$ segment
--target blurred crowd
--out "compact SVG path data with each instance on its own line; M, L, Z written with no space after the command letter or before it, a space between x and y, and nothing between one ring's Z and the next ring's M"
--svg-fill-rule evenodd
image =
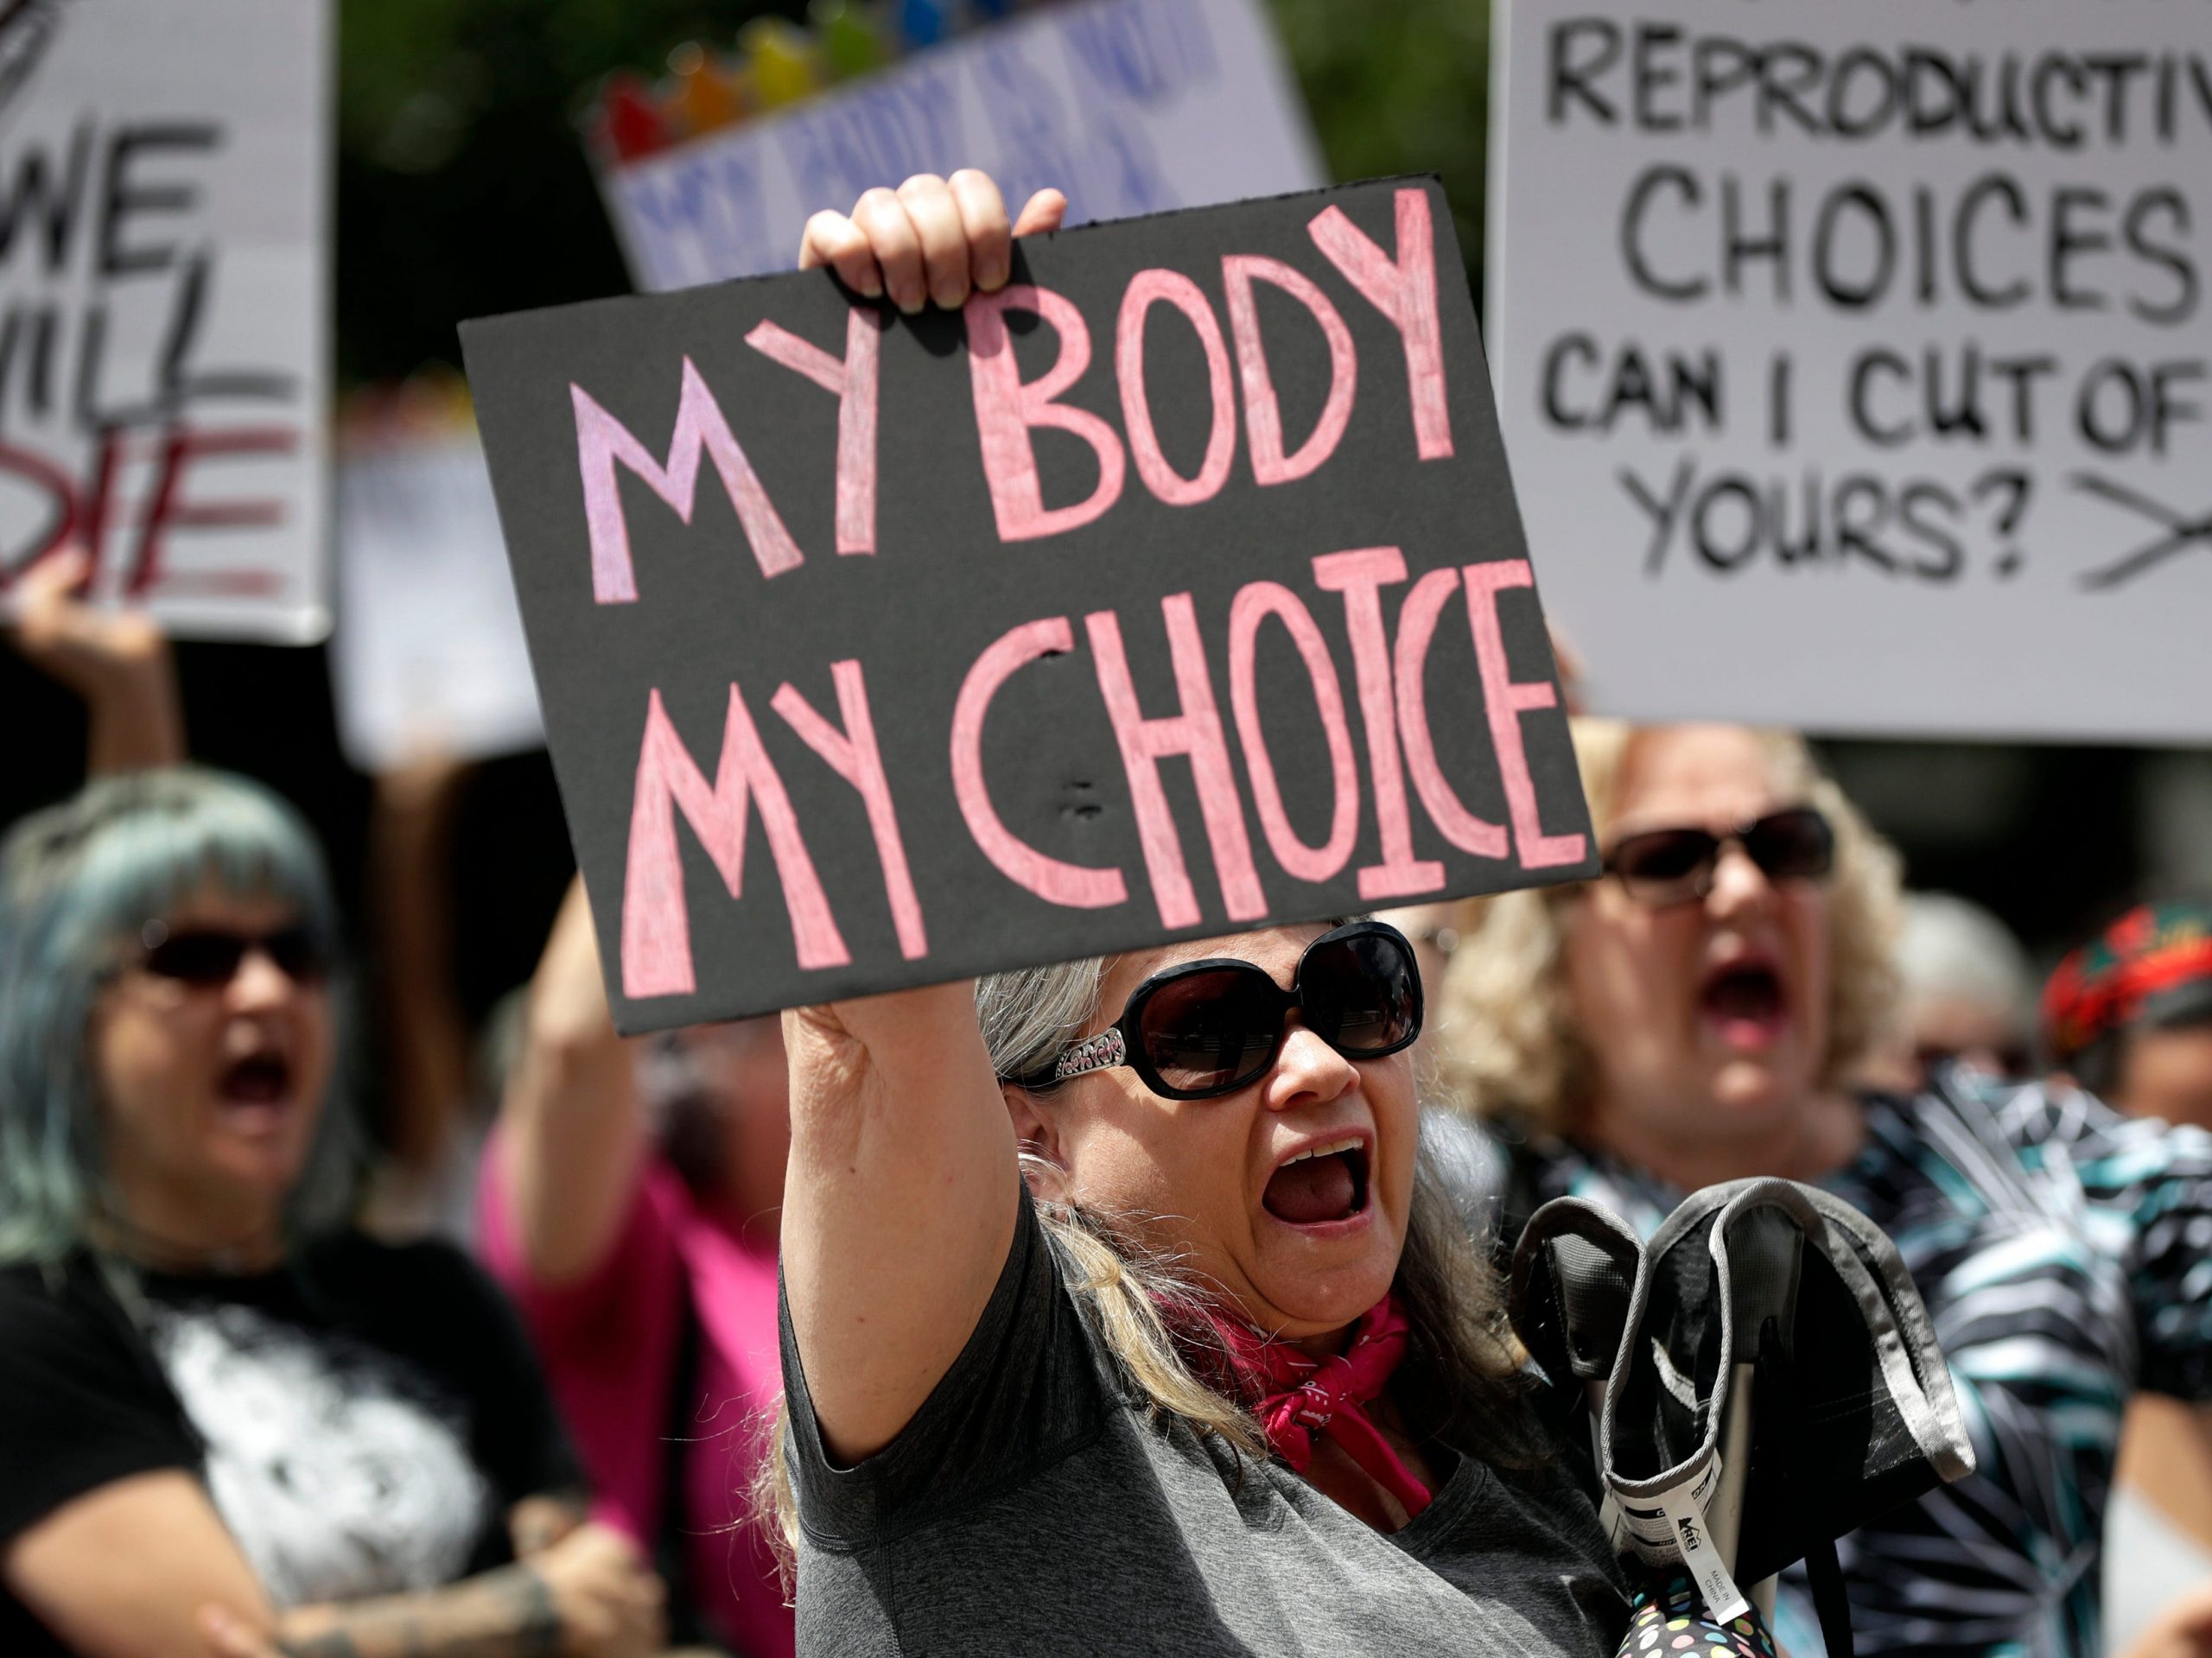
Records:
M772 1431L785 1389L778 1247L793 1120L784 1026L771 1019L627 1040L613 1030L581 886L553 919L535 977L480 1031L458 1011L440 823L461 771L433 758L379 780L366 920L380 994L366 997L321 853L295 810L261 785L194 765L165 642L146 618L82 601L83 561L62 556L26 578L13 645L88 705L86 786L15 825L0 850L0 1652L23 1653L791 1654L798 1644L784 1565L842 1471L833 1460L798 1470L798 1522ZM1840 1560L1860 1650L2167 1654L2212 1645L2212 1443L2197 1408L2212 1386L2212 904L2152 894L2040 975L1999 919L1955 897L1902 892L1899 860L1792 734L1720 726L1649 729L1578 716L1575 740L1606 873L1595 882L1399 912L1428 994L1416 1076L1470 1239L1496 1253L1545 1197L1596 1194L1647 1230L1686 1191L1757 1172L1821 1181L1875 1219L1904 1253L1967 1400L1980 1472L1845 1540ZM1785 1582L1773 1629L1793 1654L1821 1649L1815 1588ZM1071 1077L1065 1045L1019 1056L986 1016L1001 1080ZM1402 1525L1430 1493L1391 1460L1381 1512ZM365 1044L393 1097L369 1115L357 1094Z

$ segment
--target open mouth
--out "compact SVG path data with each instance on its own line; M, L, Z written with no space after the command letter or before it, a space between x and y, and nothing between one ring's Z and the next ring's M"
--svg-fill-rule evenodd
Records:
M1789 1020L1788 1001L1783 978L1773 962L1754 956L1724 964L1707 975L1700 994L1700 1013L1730 1042L1761 1046L1778 1036Z
M1369 1148L1363 1137L1351 1136L1309 1147L1274 1171L1262 1195L1262 1204L1271 1216L1289 1224L1308 1226L1350 1219L1366 1210L1369 1188Z
M226 1104L241 1106L270 1106L286 1103L292 1095L293 1067L283 1054L265 1049L243 1057L226 1064L218 1082L218 1096Z

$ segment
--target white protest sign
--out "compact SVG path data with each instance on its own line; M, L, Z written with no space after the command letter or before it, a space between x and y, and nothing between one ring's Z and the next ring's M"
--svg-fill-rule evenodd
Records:
M329 12L321 0L21 0L0 9L0 584L72 537L93 549L98 593L147 604L178 633L304 642L327 631L324 588Z
M1071 0L920 53L800 105L613 168L601 182L639 289L654 292L791 268L807 218L823 208L847 209L867 187L976 166L993 174L1014 206L1048 184L1068 193L1071 224L1307 189L1326 181L1308 124L1258 0Z
M429 753L458 759L486 759L534 746L543 741L537 696L483 452L471 424L443 432L369 435L341 442L336 492L340 612L332 661L340 738L355 767L375 773Z
M1499 0L1487 335L1506 441L1548 612L1586 664L1592 707L1640 718L1714 716L1850 731L2196 741L2212 736L2212 8L2158 0L2028 0L1930 6L1923 0Z

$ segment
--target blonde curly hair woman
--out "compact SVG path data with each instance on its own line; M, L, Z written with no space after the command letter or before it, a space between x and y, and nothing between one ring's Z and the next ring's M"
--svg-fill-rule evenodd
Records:
M1785 1051L1762 1045L1763 1065L1716 1066L1715 1087L1739 1095L1764 1071L1777 1093L1795 1077L1830 1091L1847 1083L1879 1044L1893 1016L1897 982L1891 956L1901 918L1898 860L1790 732L1713 728L1703 734L1647 733L1618 721L1583 717L1573 727L1580 772L1602 847L1606 828L1635 829L1622 815L1651 772L1652 745L1715 746L1723 763L1739 751L1745 793L1810 806L1825 819L1833 840L1832 869L1821 882L1774 885L1789 947L1774 967L1785 997L1801 1002ZM1596 906L1637 921L1644 910L1624 887L1605 884L1514 892L1474 904L1460 934L1475 946L1458 951L1444 980L1439 1010L1440 1064L1454 1096L1483 1115L1542 1134L1579 1139L1593 1131L1592 1105L1624 1056L1612 1044L1594 1051L1577 1016L1576 977L1606 970L1600 963L1570 965L1567 941L1580 912ZM1685 1163L1699 1135L1693 1121L1655 1147L1673 1182L1689 1191L1707 1182ZM1824 917L1825 950L1807 950L1814 911Z
M1603 1202L1649 1233L1684 1191L1729 1178L1775 1174L1821 1184L1868 1215L1897 1241L1933 1317L1961 1394L1981 1471L1845 1540L1840 1553L1859 1652L2093 1654L2098 1647L2099 1537L2121 1410L2134 1390L2212 1398L2212 1267L2194 1239L2212 1234L2212 1136L2120 1118L2082 1093L2039 1084L2012 1090L1962 1070L1943 1072L1916 1098L1854 1092L1851 1079L1884 1034L1896 993L1890 956L1898 909L1898 862L1792 734L1723 726L1642 727L1584 719L1574 734L1605 874L1578 887L1503 895L1469 916L1440 997L1439 1069L1448 1095L1505 1142L1507 1228L1537 1202L1570 1193ZM1821 1650L1803 1588L1786 1584L1774 1632L1793 1654Z

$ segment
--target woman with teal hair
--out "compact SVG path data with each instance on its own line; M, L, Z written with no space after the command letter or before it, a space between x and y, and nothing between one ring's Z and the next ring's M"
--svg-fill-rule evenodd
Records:
M297 815L257 785L182 767L109 777L17 826L0 848L0 1652L122 1658L195 1653L231 1629L266 1636L280 1651L351 1655L548 1652L620 1658L655 1649L659 1589L626 1541L580 1519L575 1469L523 1336L494 1289L458 1254L439 1244L387 1248L351 1229L357 1142L338 1087L345 1045L336 913L320 854Z

